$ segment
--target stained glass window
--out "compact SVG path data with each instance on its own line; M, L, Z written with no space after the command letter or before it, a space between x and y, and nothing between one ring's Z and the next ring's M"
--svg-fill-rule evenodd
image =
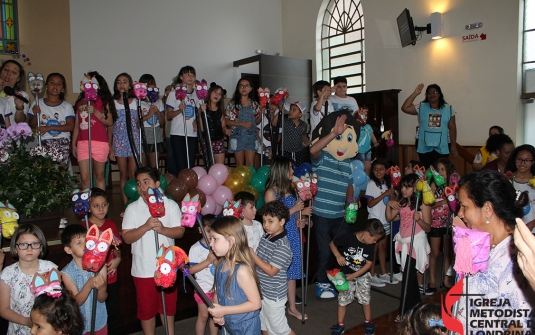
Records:
M13 53L19 51L18 30L17 2L17 0L2 0L0 3L1 18L0 29L0 53Z
M523 94L527 94L531 98L535 97L534 92L535 94L535 0L524 0L524 12L523 47Z
M323 80L332 82L332 79L338 76L343 76L347 77L348 85L348 93L360 93L365 91L365 86L364 67L365 63L364 50L364 21L362 7L360 0L331 0L327 6L322 23L321 38L321 53L322 75Z

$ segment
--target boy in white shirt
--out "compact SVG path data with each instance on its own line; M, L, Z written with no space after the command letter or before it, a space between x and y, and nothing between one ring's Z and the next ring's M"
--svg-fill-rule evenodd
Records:
M243 215L242 222L246 231L248 240L249 247L251 247L255 252L259 244L260 240L264 234L264 230L262 224L258 221L254 220L256 215L256 209L255 205L256 203L254 195L245 191L243 191L236 194L234 198L235 201L241 200L241 204L243 208Z
M312 88L316 99L312 102L310 110L310 135L316 127L324 116L335 111L333 105L329 100L333 90L331 87L329 82L323 80L315 82ZM325 102L327 102L327 111L325 106Z
M333 106L335 111L337 111L344 107L350 108L352 114L357 111L359 107L355 99L352 97L347 96L347 79L342 76L338 77L334 78L333 83L334 83L335 95L330 96L330 100Z

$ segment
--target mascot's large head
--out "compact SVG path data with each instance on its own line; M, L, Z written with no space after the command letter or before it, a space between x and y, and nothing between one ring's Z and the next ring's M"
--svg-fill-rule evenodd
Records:
M360 135L360 125L349 110L342 109L338 111L324 116L312 133L312 143L314 143L321 138L326 136L333 131L337 118L344 115L347 116L345 123L348 127L343 133L337 136L326 146L322 150L328 153L336 159L342 161L355 157L358 152L358 139Z

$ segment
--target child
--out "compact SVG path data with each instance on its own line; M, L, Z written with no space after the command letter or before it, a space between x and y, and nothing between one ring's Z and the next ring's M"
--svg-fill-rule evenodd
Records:
M236 201L240 200L243 208L243 217L242 222L247 234L248 244L255 252L263 235L264 235L264 230L261 223L255 220L256 213L257 211L255 205L256 203L254 195L246 191L242 191L237 193L234 197L235 202Z
M156 269L156 261L157 250L161 245L165 247L174 246L174 239L182 238L185 230L181 225L181 212L177 203L164 197L165 216L158 218L151 217L146 198L148 189L160 187L158 170L148 167L144 167L137 170L135 174L139 199L130 204L126 210L122 225L122 236L125 243L132 244L132 268L131 272L136 290L137 300L137 316L140 320L143 331L150 334L154 333L155 327L155 317L157 313L163 314L163 309L160 291L154 281L154 273ZM174 334L174 316L176 312L177 291L176 285L164 290L168 325L170 334Z
M390 178L386 171L388 167L388 162L383 158L379 158L374 160L371 166L370 176L370 180L367 185L365 196L367 200L368 214L369 219L374 218L378 219L382 222L385 229L385 239L380 240L375 247L375 252L379 259L381 275L375 274L375 256L370 272L372 276L371 281L371 286L381 287L385 286L385 283L394 284L400 283L394 278L390 282L390 274L386 272L386 258L387 250L390 239L390 226L385 217L385 208L390 196L394 195L395 191L391 184Z
M94 331L96 335L105 335L108 333L107 322L107 311L105 301L107 297L106 285L107 279L107 266L105 265L97 275L82 268L82 260L86 243L86 235L87 231L85 227L80 225L68 225L61 234L61 241L64 247L66 253L71 255L73 259L62 270L62 280L65 287L73 294L82 314L84 322L83 334L86 335L90 334L91 328L92 307L93 295L96 292L92 289L95 288L97 293L96 320Z
M316 298L334 298L337 293L328 280L326 274L331 256L329 245L331 241L336 235L345 233L349 231L349 225L345 222L344 213L346 201L353 195L353 180L350 160L358 154L358 139L360 131L360 126L356 120L350 113L341 111L325 115L312 134L312 145L310 150L314 171L318 176L318 189L314 203L314 214L313 218L318 249L318 262L316 274L317 281L316 286Z
M117 333L116 328L116 322L118 315L118 302L119 298L118 294L117 273L117 269L121 261L121 255L119 250L114 247L110 247L106 261L108 274L107 277L107 291L106 308L108 312L108 330L111 335ZM90 205L90 210L91 216L89 219L89 225L95 224L101 233L111 227L115 239L116 238L121 239L116 223L106 218L109 207L109 202L107 193L103 190L98 188L91 188ZM85 226L85 222L80 223Z
M425 303L421 303L415 306L410 312L405 314L398 329L397 335L445 335L449 332L443 323L441 306L439 303L431 302L427 302Z
M189 270L191 274L195 274L195 277L199 285L210 300L212 300L215 294L212 290L214 283L215 262L217 258L206 243L203 237L190 248L188 256L190 262L190 266ZM194 297L198 307L198 316L195 327L196 335L205 335L206 322L209 321L210 335L217 335L218 330L212 319L208 320L209 315L208 308L204 303L201 297L195 291ZM202 217L204 229L207 236L209 234L211 225L215 220L214 215L209 214ZM198 232L202 234L200 226Z
M422 301L421 300L416 272L424 273L428 262L428 256L430 249L426 235L431 229L431 210L429 206L421 204L419 211L416 207L416 201L415 184L419 177L415 174L410 174L405 176L401 180L401 193L397 200L391 200L387 203L386 214L386 219L390 220L399 214L401 219L401 224L399 233L394 237L395 243L396 258L403 272L403 276L401 292L404 292L405 285L407 285L407 295L401 298L405 300L405 313ZM417 224L415 228L414 239L414 244L410 269L406 267L410 259L407 255L410 249L410 245L413 226L416 220ZM400 315L396 318L396 322L400 322L401 316L402 299L399 308Z
M535 156L535 147L529 144L525 144L517 147L511 154L507 162L506 170L511 172L513 176L512 180L513 186L516 190L521 192L528 191L530 209L527 215L524 215L522 219L531 231L535 226L535 189L532 185L532 179L535 174L535 166L534 162Z
M435 162L434 167L438 174L442 176L447 183L441 187L437 187L433 180L431 184L431 190L434 192L436 200L435 204L431 206L432 221L431 226L431 230L428 235L431 248L431 252L429 258L429 272L430 276L429 285L425 291L426 295L431 295L437 291L436 286L435 272L438 257L441 253L441 242L445 244L447 252L443 255L444 259L444 280L443 284L447 289L451 288L452 283L447 271L450 267L451 259L450 255L452 250L451 239L451 235L448 239L447 233L448 221L450 217L450 210L446 200L445 187L452 185L452 180L456 183L460 178L456 170L454 163L448 158L440 158Z
M260 312L262 334L290 334L295 335L294 331L290 329L285 313L285 306L287 299L287 277L286 272L292 260L292 253L284 226L289 218L289 212L282 202L278 201L273 201L265 204L260 210L266 232L266 235L261 239L256 253L253 250L251 254L256 265L260 282L260 286L262 295L262 308Z
M191 66L186 66L181 68L174 82L175 89L169 95L166 102L166 114L167 120L172 120L170 132L173 154L177 171L177 175L184 169L190 168L194 166L197 149L197 132L195 120L196 117L195 108L199 107L199 101L194 88L196 73L195 69ZM175 91L180 89L179 84L185 84L187 87L187 94L185 100L177 100Z
M259 105L255 100L255 92L252 84L250 80L246 78L242 78L238 82L232 99L226 107L225 118L226 125L232 127L232 132L229 139L229 152L234 152L237 167L244 165L253 166L255 158L255 153L259 144L257 140L256 125L260 123L262 114Z
M363 162L365 167L365 171L368 176L371 169L371 143L376 148L379 144L375 136L372 128L367 122L368 112L368 108L364 107L358 110L354 115L359 122L361 126L360 130L359 145L359 152L357 155L357 159Z
M34 102L28 115L30 117L29 124L32 128L37 128L36 132L41 135L42 142L42 146L48 148L56 148L62 155L61 164L68 165L70 154L70 132L73 131L75 120L74 110L71 104L64 100L67 85L64 76L58 73L52 73L48 75L45 85L47 96L41 99L39 105ZM36 118L40 114L40 121Z
M210 228L210 245L215 255L220 259L215 276L216 280L215 284L216 294L213 299L214 307L208 310L213 318L214 322L220 325L227 324L235 335L254 334L259 334L261 330L259 312L261 305L261 299L259 291L259 282L250 250L248 246L246 233L240 220L232 216L226 216L215 221Z
M287 271L288 283L288 314L301 320L301 313L296 306L296 280L301 279L302 274L301 269L301 249L299 233L299 228L304 227L307 222L304 218L299 221L296 214L302 210L302 215L309 216L312 212L312 207L304 207L304 202L298 198L295 190L292 186L293 170L291 160L285 157L275 157L272 162L265 188L265 203L269 202L279 200L289 209L290 217L285 227L292 252L292 261Z
M404 169L404 173L405 175L409 174L414 173L414 168L417 164L419 167L423 167L423 166L420 161L414 160L410 160L406 167Z
M201 110L205 112L208 126L215 163L219 163L224 164L226 150L224 143L224 136L230 135L230 130L226 126L225 119L223 113L224 106L223 103L223 97L227 92L220 86L212 82L208 91L208 103L201 104Z
M141 105L143 113L144 128L150 155L150 167L156 167L156 156L155 147L157 147L160 156L164 151L162 126L165 122L165 110L163 102L159 99L154 103L149 102L147 96L147 101L142 101ZM157 88L155 78L150 74L144 74L139 78L139 82L147 84L147 89L149 90Z
M377 219L368 219L362 230L356 233L348 232L335 238L330 244L330 249L335 256L338 264L342 267L340 271L344 274L349 285L349 291L340 291L338 297L338 323L331 327L332 332L331 335L338 335L343 333L345 329L344 322L346 311L346 306L353 302L355 298L362 305L365 322L365 328L366 334L374 334L375 325L371 320L370 292L371 288L370 282L371 278L369 271L372 267L374 254L374 244L385 236L385 231L381 222Z
M43 292L36 297L30 314L30 318L32 323L30 334L35 335L80 335L84 327L84 322L78 306L70 290L62 289L59 297L50 296Z
M325 115L334 112L334 107L329 101L333 90L332 89L329 82L322 80L315 82L312 88L314 95L315 100L312 102L310 110L311 110L310 117L310 133L312 134L313 131ZM329 103L327 104L327 110L325 110L325 102Z
M88 105L83 90L81 91L75 106L77 113L73 132L71 145L73 155L78 161L80 172L80 176L82 189L91 188L89 172L88 125L89 120L91 120L91 141L93 173L96 187L104 190L106 186L105 175L105 168L109 155L110 147L107 127L111 127L117 119L117 111L111 93L105 80L98 72L92 71L86 75L93 77L97 80L99 87L97 100Z
M126 92L128 99L128 106L131 115L132 133L134 140L134 148L141 158L141 152L138 152L140 147L140 143L139 126L137 112L137 105L133 91L133 81L130 75L126 73L121 73L116 78L114 82L114 93L113 97L117 114L117 121L113 124L112 139L112 147L109 154L111 160L116 160L119 168L120 183L120 187L122 194L123 201L126 205L128 199L124 192L124 185L130 179L134 178L134 174L136 170L136 162L130 144L127 129L125 103L123 100L123 93ZM122 212L120 217L124 217L124 212Z
M307 124L301 120L303 113L306 108L299 102L290 103L290 110L288 119L284 120L284 126L283 133L285 134L284 141L283 155L292 160L297 167L303 163L303 146L307 147L310 143L307 134Z
M0 275L0 317L9 322L8 330L7 334L30 334L31 321L30 314L34 301L34 295L31 293L30 284L36 272L43 274L58 266L54 263L40 259L47 253L47 244L43 232L36 226L32 224L22 224L17 227L11 240L10 247L11 257L18 258L17 262L5 268Z
M347 95L347 80L344 76L340 76L333 79L334 87L335 94L330 97L331 102L335 111L337 111L343 108L348 109L352 114L358 110L359 106L354 98Z

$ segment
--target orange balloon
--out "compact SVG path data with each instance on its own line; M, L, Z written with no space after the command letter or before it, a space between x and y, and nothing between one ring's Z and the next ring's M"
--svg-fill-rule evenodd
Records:
M227 179L224 184L226 186L231 190L233 194L235 194L241 191L246 185L245 178L239 174L237 173L231 173L227 178Z

